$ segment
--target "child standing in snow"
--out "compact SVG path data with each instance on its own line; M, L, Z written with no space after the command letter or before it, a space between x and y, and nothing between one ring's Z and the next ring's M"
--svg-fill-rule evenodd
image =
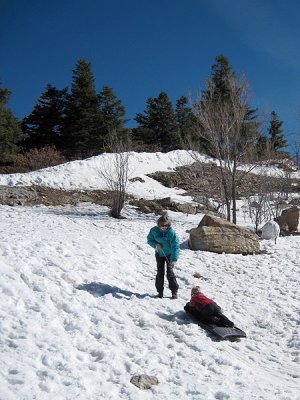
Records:
M151 229L147 237L147 242L151 247L155 249L155 254L157 266L157 273L155 283L159 298L163 298L164 285L165 265L167 269L167 277L170 289L172 293L172 299L177 299L178 285L174 271L174 267L179 257L180 249L180 244L179 239L173 228L171 226L171 221L167 213L164 213L157 221L157 225Z
M201 322L208 324L215 324L219 326L233 327L234 323L227 318L222 312L221 308L217 304L215 301L205 296L199 286L194 286L191 291L191 300L185 305L185 310L189 312L197 318Z

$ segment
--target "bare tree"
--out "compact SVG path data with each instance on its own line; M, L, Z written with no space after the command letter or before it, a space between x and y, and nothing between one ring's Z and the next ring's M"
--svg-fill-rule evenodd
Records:
M291 144L292 142L292 149L293 159L295 163L299 168L300 164L300 131L298 131L291 135L292 137ZM300 121L300 116L298 117L299 121ZM300 115L300 111L299 114Z
M256 194L248 197L245 200L248 206L248 215L253 223L255 224L255 230L257 231L260 224L261 224L274 219L280 215L283 209L291 199L292 188L291 183L292 180L289 171L278 172L277 176L268 176L267 171L259 173L264 177L257 185ZM276 183L274 182L274 178L276 179Z
M294 138L293 139L293 154L295 163L299 168L300 164L300 130L299 130L293 134ZM297 119L299 123L300 121L300 109L299 109L297 115Z
M299 142L295 142L293 147L294 153L294 159L295 163L299 168L300 164L300 140Z
M265 176L265 180L260 182L258 186L256 195L250 196L245 199L248 204L248 210L249 216L251 220L255 225L255 231L257 232L260 224L268 221L272 219L278 215L274 215L274 194L272 191L273 187L272 180Z
M253 152L254 144L253 135L251 131L251 124L247 127L246 121L249 110L248 103L248 85L244 77L238 80L234 75L228 79L229 89L226 97L217 94L215 83L212 79L208 79L208 87L201 99L195 102L194 107L194 112L202 128L198 130L198 139L205 139L209 145L211 154L215 156L218 161L220 174L219 178L224 192L226 206L227 220L232 220L236 224L236 213L237 187L240 183L244 175L254 168L252 165L238 180L237 175L238 166L245 163Z
M106 183L107 189L111 191L112 197L111 216L115 218L121 218L121 212L124 206L127 196L127 191L129 179L129 161L130 155L128 142L123 138L117 135L115 131L108 136L106 147L113 155L112 163L100 171L100 175Z

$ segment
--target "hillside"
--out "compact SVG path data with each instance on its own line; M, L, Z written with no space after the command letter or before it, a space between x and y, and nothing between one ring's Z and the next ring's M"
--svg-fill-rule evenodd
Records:
M117 220L110 218L108 207L91 202L74 204L49 206L0 206L0 269L1 273L0 294L0 347L1 353L0 400L74 400L127 399L166 400L171 398L192 400L231 399L237 400L252 399L276 400L299 399L299 320L298 305L300 236L278 238L277 245L272 241L260 241L265 254L249 256L193 252L187 246L188 230L197 225L204 214L191 215L170 211L174 227L181 241L181 253L176 272L180 287L178 300L171 300L166 284L164 299L154 298L155 261L153 251L146 243L147 232L156 223L157 215L140 213L135 207L128 204L124 210L124 219ZM92 159L22 175L0 176L0 184L18 188L39 183L54 190L75 190L84 196L86 190L105 190L96 171L102 159ZM199 283L208 296L214 298L233 321L247 333L247 338L237 342L217 341L196 325L183 311L183 307L189 299L191 287ZM131 186L131 194L148 199L170 197L178 202L189 202L193 200L181 189L164 186L146 175L158 171L172 172L179 164L174 154L138 155L138 161L133 162L136 177L142 177ZM141 391L129 382L133 375L143 373L156 376L160 382L147 391ZM239 224L250 226L251 222L239 214Z
M175 205L190 202L202 210L214 211L211 207L211 199L220 200L220 187L218 167L214 160L206 156L199 156L200 162L196 162L186 151L174 151L169 153L132 153L130 159L129 203L138 207L142 210L161 211L163 208L177 210L181 208ZM78 204L84 202L91 202L97 204L109 206L111 202L111 198L99 173L99 169L106 168L108 163L113 162L113 155L104 154L84 161L78 161L28 173L8 174L0 175L0 204L15 205L35 205L39 204L52 205ZM269 166L258 165L253 171L245 175L242 170L238 172L238 179L242 182L238 185L237 192L238 197L249 197L261 192L262 187L268 187L275 192L300 194L300 174L298 169L282 163ZM73 171L77 168L81 169L79 181L73 181ZM170 198L170 201L160 202L156 195L155 189L159 190L162 198ZM64 181L54 180L52 176L60 175L64 177ZM179 188L176 192L169 189ZM181 194L174 197L174 193ZM150 192L146 187L151 187Z

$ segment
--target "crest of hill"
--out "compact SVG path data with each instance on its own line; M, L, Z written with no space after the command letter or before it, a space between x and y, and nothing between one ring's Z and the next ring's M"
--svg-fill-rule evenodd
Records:
M89 202L110 206L110 194L99 174L100 170L113 164L116 155L105 153L85 160L78 160L32 172L0 175L0 203L12 205L29 205L40 204L53 205L76 204L82 202ZM130 182L137 182L137 189L130 194L129 200L138 207L141 202L139 188L143 186L143 180L148 178L153 179L165 187L181 189L181 196L189 196L199 203L204 203L207 198L216 198L220 197L219 168L216 161L206 155L197 155L199 161L195 162L193 152L178 150L167 153L141 153L131 152L129 160ZM238 181L243 176L241 183L238 187L238 197L246 197L258 193L262 185L271 187L273 191L287 190L294 193L300 193L300 179L299 168L290 162L274 162L276 161L257 165L253 173L238 172ZM172 209L179 212L175 201L167 201L155 193L152 199L142 199L142 203L149 203L151 212L160 212L162 208Z

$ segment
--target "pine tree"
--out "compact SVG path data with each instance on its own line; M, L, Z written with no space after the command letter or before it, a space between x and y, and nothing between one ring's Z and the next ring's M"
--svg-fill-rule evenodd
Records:
M249 158L256 158L259 156L256 145L258 141L262 139L259 130L260 125L261 125L258 121L257 117L257 113L258 109L253 109L247 104L247 111L245 115L244 122L242 127L242 131L240 143L240 146L245 147L248 143L249 147L248 148L249 152L244 153ZM262 146L262 141L261 144Z
M235 77L235 75L230 64L228 59L224 55L220 55L215 58L215 64L213 64L211 68L212 72L211 77L211 81L214 86L214 94L216 97L220 97L224 99L228 98L231 89L230 86L230 80Z
M192 116L193 118L192 108L188 106L188 98L184 96L181 96L176 102L175 115L176 113L176 121L177 123L180 136L184 139L186 137L190 134L190 130L192 125Z
M17 119L13 114L11 110L6 107L6 105L12 92L8 89L2 88L0 86L0 162L4 163L13 161L14 158L18 151L18 143L21 137L21 130L20 123Z
M228 59L224 55L220 55L215 58L216 63L212 65L211 70L212 70L211 77L208 81L208 90L203 93L203 102L212 88L212 89L216 102L226 102L230 103L231 94L232 90L236 90L236 85L244 86L246 82L239 82ZM245 145L249 144L249 146L253 147L257 141L259 135L258 131L259 125L257 121L257 114L256 116L257 109L252 109L247 103L247 110L245 114L244 123L242 127L241 135L239 135L239 143L236 143L237 146L245 148Z
M99 135L95 138L95 142L98 141L98 148L102 150L105 145L105 142L111 134L117 135L129 139L130 134L130 130L124 127L124 124L128 121L122 117L124 117L126 113L125 108L122 104L120 100L118 100L112 88L105 85L99 95L99 99L100 125L101 135Z
M181 147L188 147L191 143L191 141L195 140L197 135L198 130L201 128L193 112L192 107L189 106L189 102L187 96L181 96L176 102L176 106L175 110L177 126L181 144ZM203 140L200 147L204 152L206 149L206 144L204 140Z
M226 206L227 219L236 223L237 213L237 189L240 184L243 177L238 179L237 173L239 164L249 160L249 155L253 155L253 148L255 148L257 136L257 124L255 114L256 110L252 110L247 102L248 92L248 86L245 80L236 78L227 59L223 56L217 56L216 63L212 67L212 75L208 82L206 91L202 93L202 99L194 105L194 111L198 119L202 130L199 130L199 136L206 139L211 149L211 154L217 158L220 166L219 171L219 178Z
M41 94L33 110L23 121L22 128L25 138L21 145L26 149L35 148L41 148L49 146L61 147L60 140L67 92L67 88L59 90L49 84L48 84L44 93Z
M135 119L140 125L136 131L136 136L145 143L153 145L165 151L178 147L179 139L178 131L176 121L176 117L171 100L170 100L166 92L161 92L157 98L147 98L147 107L143 114L137 114Z
M12 93L12 91L8 89L4 88L2 88L0 87L0 104L7 104ZM2 82L0 82L0 86L2 85Z
M257 136L256 149L259 160L260 159L264 158L267 152L268 148L268 138L262 133Z
M61 145L67 157L78 157L76 156L86 157L94 154L99 150L95 141L100 134L99 127L100 118L99 107L99 100L95 90L94 77L91 68L91 64L83 59L79 59L73 72L72 80L71 93L67 98L65 110L65 115L61 138L62 138Z
M282 133L283 131L282 127L283 123L284 122L279 119L277 112L273 111L271 113L271 119L269 129L268 127L268 132L270 137L270 141L271 147L273 151L278 152L282 149L288 146L287 141Z

